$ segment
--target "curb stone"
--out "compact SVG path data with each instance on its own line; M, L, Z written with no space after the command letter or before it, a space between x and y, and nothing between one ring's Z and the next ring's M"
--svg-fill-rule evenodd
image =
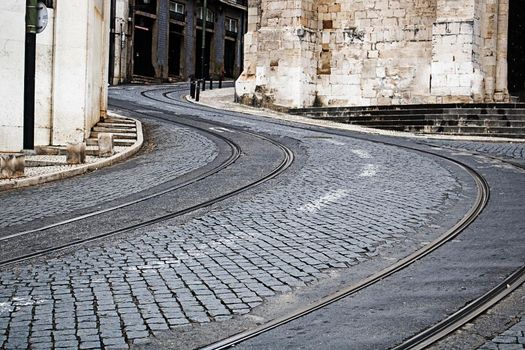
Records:
M67 178L79 175L105 167L110 166L121 161L129 158L138 152L142 146L144 141L142 123L137 119L126 117L110 112L107 117L123 118L135 121L137 130L137 139L135 143L122 152L107 158L102 158L95 162L88 164L84 164L74 168L70 169L52 172L48 174L10 180L4 184L0 184L0 191L14 189L36 185Z

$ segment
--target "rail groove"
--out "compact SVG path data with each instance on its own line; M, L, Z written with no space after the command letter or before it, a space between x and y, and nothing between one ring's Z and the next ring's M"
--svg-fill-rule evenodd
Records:
M201 348L199 350L217 350L229 348L322 308L337 301L356 293L394 274L434 251L457 236L478 217L488 202L490 194L490 188L485 179L471 167L457 160L429 151L382 141L368 140L369 141L402 148L427 154L441 158L455 164L469 173L476 183L478 192L475 203L462 219L453 227L435 240L421 249L400 260L396 263L361 281L345 288L318 301L289 314L243 332L237 334ZM475 317L523 283L525 279L525 267L523 267L485 295L465 307L449 318L393 349L396 350L421 349L451 332ZM148 96L148 92L161 91L166 89L156 89L142 92L142 95L156 101L177 105L185 104L168 95L181 90L166 91L161 95L171 102ZM365 140L365 138L337 133L324 129L320 132ZM319 131L312 127L291 126L311 131ZM196 106L196 109L209 111L214 108ZM520 166L510 162L513 166Z
M4 267L11 264L17 263L50 253L59 251L121 233L155 224L167 220L175 218L212 205L249 190L276 177L285 171L294 162L294 155L291 149L280 143L267 137L239 129L238 131L266 141L279 148L283 154L283 158L279 165L270 172L256 181L220 196L193 206L135 224L114 230L81 239L71 241L63 244L26 254L10 259L0 261L0 267ZM229 166L237 160L241 153L241 149L232 141L217 133L212 133L216 136L227 141L230 146L233 147L232 157L215 169L213 169L197 178L189 180L188 182L142 198L137 200L74 218L33 230L18 233L1 238L0 241L42 231L76 221L109 212L147 200L154 198L201 180ZM155 115L149 115L131 110L135 113L144 115L150 118L158 119L181 125L189 126L183 123L178 123L169 118L165 118ZM215 125L219 126L219 124L208 121L207 124ZM210 131L196 127L195 128L211 133Z
M401 270L434 251L458 235L479 216L489 200L490 192L489 185L483 177L468 165L456 160L433 152L392 143L381 141L370 140L356 135L348 135L323 128L308 127L295 125L289 125L290 127L359 139L407 149L439 157L453 163L467 171L475 180L478 191L476 202L463 218L457 224L444 234L426 246L385 269L355 284L345 288L318 301L294 312L261 325L257 327L237 334L201 348L199 350L216 350L229 348L315 311L364 289ZM423 349L449 334L485 311L525 282L525 266L522 266L494 288L482 296L468 304L444 320L397 346L392 350ZM180 89L165 92L161 95L171 102L148 96L148 92L159 91L166 89L157 89L142 92L142 95L156 101L183 106L184 102L177 100L169 95L175 92L180 92ZM490 157L519 168L525 169L522 164L507 160L494 157ZM205 111L217 111L212 107L194 106L193 108ZM278 124L272 120L267 123Z

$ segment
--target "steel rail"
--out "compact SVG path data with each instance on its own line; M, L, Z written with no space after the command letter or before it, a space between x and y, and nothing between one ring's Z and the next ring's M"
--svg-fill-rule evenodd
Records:
M137 199L99 210L94 211L65 220L33 229L19 232L0 237L0 242L14 238L51 229L88 218L96 216L124 208L165 194L188 186L202 180L219 172L233 164L241 155L241 150L239 146L219 133L202 128L192 126L193 128L212 135L224 141L230 148L232 153L229 157L216 167L206 172L184 182L155 193ZM188 125L166 118L161 118L161 119L180 126L188 127ZM156 185L156 186L165 184L176 180L181 176L177 176ZM154 116L148 116L151 118L157 118Z
M247 330L201 348L199 350L217 350L226 349L311 313L358 292L400 271L434 251L457 236L477 218L488 202L490 194L489 185L483 177L471 167L459 161L446 156L429 151L383 141L371 140L351 135L345 135L329 130L320 131L309 128L298 126L303 129L348 137L405 149L438 157L454 164L465 170L476 181L477 195L474 204L459 222L442 235L427 245L386 268L354 284L327 296L318 301L286 315L275 319L252 329ZM148 92L166 90L162 89L143 91L142 95L156 101L170 103L147 95ZM167 99L183 104L184 102L176 100L168 95L181 90L164 92L162 95ZM197 109L206 110L206 107ZM501 285L507 286L507 282Z
M81 220L121 209L154 198L159 197L163 195L188 186L202 180L219 172L233 164L241 155L241 150L239 146L230 140L217 133L209 132L213 135L220 138L227 143L231 150L231 155L224 161L216 167L201 174L196 177L183 182L183 183L172 186L164 190L130 201L106 208L78 216L41 227L4 236L0 237L0 242L3 241L37 232L41 232L53 228L61 226ZM164 184L168 182L174 181L179 177L176 177L158 184L156 186ZM202 129L200 130L208 132L207 130Z
M476 181L478 189L478 195L476 203L461 221L451 229L457 232L446 237L448 233L439 238L440 242L432 241L430 245L438 244L434 247L427 246L386 269L365 279L358 283L326 297L317 302L299 310L293 313L271 321L253 329L245 331L202 348L199 350L216 350L228 348L324 307L336 301L351 295L395 273L411 264L410 260L417 261L456 236L478 216L488 201L490 190L486 180L473 169L451 158L427 151L381 141L368 140L361 137L347 135L324 129L320 131L313 127L309 127L289 125L291 127L365 140L430 154L443 158L466 169ZM391 350L416 350L423 349L443 338L486 311L525 282L525 266L522 266L490 291L465 306L452 315L422 332L414 336ZM525 170L525 165L511 160L465 150L472 154L503 162L520 169ZM180 104L185 104L168 95L180 90L162 93L164 97ZM216 108L197 106L202 110L212 110ZM274 121L266 121L275 125Z
M525 282L525 266L514 272L499 284L479 298L471 302L448 317L440 322L420 333L405 341L401 344L390 350L415 350L423 349L435 343L458 329L478 316L485 312L500 301Z
M468 166L450 158L435 154L436 153L413 149L418 151L434 155L445 159L454 163L464 169L475 179L477 187L477 197L475 203L461 220L445 233L424 247L416 251L392 265L364 279L357 283L342 289L294 312L276 319L257 327L240 333L201 348L199 350L215 350L226 349L261 334L297 319L327 306L337 301L352 295L406 268L410 265L427 255L431 253L460 234L469 224L473 222L482 211L488 202L490 190L487 183L484 178L473 169Z
M270 172L256 181L236 189L225 194L187 208L171 213L122 228L103 233L97 235L75 240L53 247L40 250L14 258L0 261L0 268L50 253L64 250L76 246L132 230L152 225L164 221L185 215L194 211L208 207L244 192L273 179L278 176L291 166L294 160L294 153L286 146L268 137L243 130L237 129L237 132L248 134L270 143L279 148L283 154L283 158L279 164ZM131 111L135 113L144 115L151 118L163 120L175 123L171 118L165 118L155 115L150 115L129 109ZM207 120L206 124L219 125L219 124ZM118 107L124 109L126 108Z

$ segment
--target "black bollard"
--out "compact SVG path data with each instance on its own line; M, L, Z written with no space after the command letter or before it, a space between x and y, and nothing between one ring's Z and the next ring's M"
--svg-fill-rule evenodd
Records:
M222 86L222 82L224 78L224 71L222 71L219 77L219 87L221 90Z
M200 82L197 82L196 86L195 101L199 101L200 95Z
M203 77L202 82L202 91L205 91L206 87L206 78Z
M211 76L210 78L210 82L209 89L212 90L213 88L213 80Z
M190 82L190 94L191 98L195 99L195 92L196 86L195 81L193 78Z

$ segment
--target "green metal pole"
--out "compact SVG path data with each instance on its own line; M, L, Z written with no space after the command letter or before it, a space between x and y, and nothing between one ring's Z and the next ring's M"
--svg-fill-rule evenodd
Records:
M37 20L37 0L26 0L26 33L36 34Z
M24 112L23 145L24 149L33 149L34 147L35 110L35 82L36 60L36 43L37 21L37 0L26 0L26 27L25 50L25 61L24 84Z
M205 62L206 34L206 30L207 0L203 0L202 29L202 35L201 56L201 73L203 80L203 91L205 88L204 86L205 82Z

